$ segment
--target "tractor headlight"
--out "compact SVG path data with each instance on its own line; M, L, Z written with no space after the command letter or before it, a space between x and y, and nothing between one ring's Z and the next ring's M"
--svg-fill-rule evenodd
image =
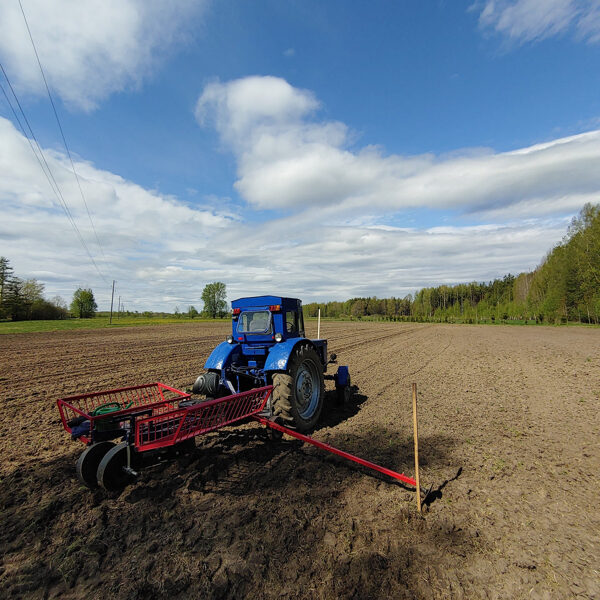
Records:
M226 341L230 344L232 344L234 340L232 335L228 335L226 338Z
M283 339L283 337L281 333L276 333L274 336L275 341L277 342L281 342Z

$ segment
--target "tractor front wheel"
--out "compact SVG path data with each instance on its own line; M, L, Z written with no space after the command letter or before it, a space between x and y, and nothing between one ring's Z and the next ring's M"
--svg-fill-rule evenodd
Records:
M317 423L323 407L324 397L324 387L323 368L320 360L315 350L311 346L303 345L294 352L288 363L288 371L284 373L275 373L272 378L274 388L272 398L273 415L295 426L298 431L303 432L311 430Z

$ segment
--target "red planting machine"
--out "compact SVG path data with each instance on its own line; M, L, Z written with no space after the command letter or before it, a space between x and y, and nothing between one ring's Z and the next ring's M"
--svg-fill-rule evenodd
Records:
M63 426L73 439L79 440L87 446L77 461L76 470L79 481L91 488L99 486L108 490L119 490L134 480L146 457L171 449L184 451L194 447L196 437L236 423L253 420L271 429L270 439L277 440L285 434L335 454L416 488L414 479L355 456L307 436L318 420L324 403L324 378L335 380L337 403L348 402L352 389L347 366L339 366L335 375L326 375L327 366L335 361L335 355L327 356L327 341L306 339L300 300L262 295L256 298L243 298L233 302L232 335L214 349L206 363L207 372L198 377L191 394L160 383L154 383L66 397L57 401Z

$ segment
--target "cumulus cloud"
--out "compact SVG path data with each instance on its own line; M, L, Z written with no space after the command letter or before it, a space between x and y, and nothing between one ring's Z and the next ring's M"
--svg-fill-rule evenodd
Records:
M492 29L514 41L523 42L532 42L570 31L574 31L577 38L586 40L590 43L600 43L600 3L596 0L487 0L475 4L474 8L481 10L479 21L483 28Z
M203 285L214 280L226 282L229 298L275 292L300 297L306 301L349 298L360 295L403 296L424 286L492 278L534 268L552 246L562 238L571 217L587 201L597 202L600 195L600 132L595 131L498 154L490 149L467 150L447 155L397 156L373 147L356 148L356 135L340 122L319 120L320 101L309 91L298 89L278 77L252 77L228 83L214 82L206 86L197 104L197 119L206 127L216 127L223 145L234 154L238 170L237 187L245 203L237 207L228 200L202 195L191 204L144 188L81 159L76 165L105 255L99 253L67 159L60 152L44 151L83 235L109 281L114 278L127 307L134 310L199 307ZM0 119L0 255L7 256L21 277L39 277L47 286L48 295L60 294L69 299L77 285L92 285L102 307L108 307L110 288L97 276L54 197L26 141L7 120ZM428 226L419 225L419 214L427 214Z
M223 84L219 82L210 83L205 88L196 105L196 118L200 124L214 123L220 134L234 147L247 143L254 144L256 140L247 140L248 136L255 135L258 130L276 127L299 126L303 117L307 116L319 107L319 103L311 92L292 87L288 82L280 78L269 76L250 76Z
M91 110L108 95L139 84L158 66L169 49L185 41L191 23L201 15L208 0L86 0L78 2L71 0L21 0L50 86L67 104L85 110ZM0 2L0 56L8 72L20 91L36 94L46 93L18 1Z
M197 116L200 123L205 125L211 118L225 143L238 158L237 190L251 205L262 209L305 210L307 206L334 207L336 213L361 214L365 211L393 212L416 208L446 209L470 213L497 213L514 209L522 215L535 215L574 211L584 196L596 194L600 188L600 130L508 152L496 153L489 149L442 157L431 155L412 156L386 155L378 148L351 149L352 135L343 123L316 120L315 114L320 104L309 91L293 88L284 80L271 77L252 77L225 83L212 83L205 88L198 101Z
M99 169L89 162L79 161L75 164L102 248L97 245L67 157L58 152L44 149L46 159L85 242L106 280L117 279L131 290L138 288L135 299L153 296L151 285L136 285L136 279L143 280L148 269L161 269L167 273L181 271L180 258L193 252L201 255L210 245L219 231L230 227L237 221L232 215L215 208L194 209L174 198L141 187L114 174ZM38 277L48 283L49 292L70 295L74 288L69 282L103 288L107 286L95 269L53 192L26 140L7 119L0 118L0 203L3 209L0 224L0 254L10 259L17 273L24 277Z

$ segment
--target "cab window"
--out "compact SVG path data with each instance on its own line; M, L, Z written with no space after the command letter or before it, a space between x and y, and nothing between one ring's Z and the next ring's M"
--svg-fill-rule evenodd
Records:
M266 334L271 332L271 313L268 311L247 311L242 312L238 320L237 331L243 333L257 333Z
M287 311L286 314L286 332L289 334L294 334L298 333L299 329L298 319L298 315L296 311Z

